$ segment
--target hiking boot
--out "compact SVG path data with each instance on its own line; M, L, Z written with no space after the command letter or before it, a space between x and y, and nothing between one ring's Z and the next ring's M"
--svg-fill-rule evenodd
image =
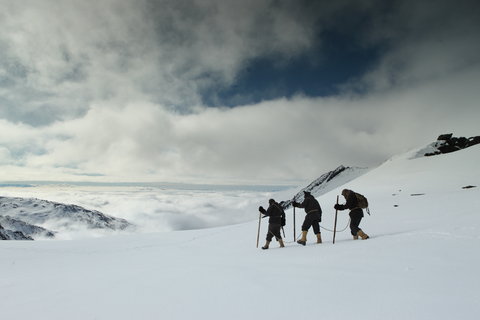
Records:
M278 239L278 240L280 247L281 248L285 247L283 240L284 239Z
M319 234L316 234L317 238L317 243L321 243L320 244L322 243L321 233L317 233Z
M264 250L269 249L269 247L270 241L265 242L267 243L261 248Z
M302 231L302 237L301 239L297 241L297 243L302 245L305 246L306 244L307 232L309 231Z
M354 235L353 238L353 240L358 240L359 239L358 235Z
M357 234L359 236L363 239L361 240L369 239L369 236L362 231L363 230L359 230Z

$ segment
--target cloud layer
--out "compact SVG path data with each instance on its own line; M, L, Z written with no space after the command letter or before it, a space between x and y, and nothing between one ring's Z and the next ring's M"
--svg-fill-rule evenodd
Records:
M127 232L143 233L152 232L165 232L177 230L187 230L223 226L246 222L258 217L258 205L268 206L267 200L272 197L273 193L253 189L249 191L238 189L227 190L213 187L205 190L184 188L166 187L159 188L155 187L86 187L66 185L44 185L35 187L21 188L4 188L1 195L9 197L35 198L67 204L75 204L91 210L98 210L105 214L126 219L136 227L130 230L117 231L98 229L88 229L83 223L77 224L73 222L67 225L54 219L42 225L58 233L55 239L75 239L111 235L116 233L123 234ZM292 195L294 190L284 191L286 198Z
M399 152L428 143L441 133L450 132L460 135L478 135L480 83L479 5L474 1L436 2L434 6L409 0L384 6L381 1L341 1L328 5L307 1L289 2L265 1L119 1L0 1L0 136L0 162L5 180L187 181L216 182L284 182L312 179L340 164L372 166ZM299 57L315 59L317 63L329 63L311 54L323 46L321 32L332 28L355 34L358 43L366 47L379 46L383 48L375 66L366 73L342 84L339 96L309 97L301 94L232 108L214 108L203 105L202 96L204 91L231 87L253 58L274 58L280 64ZM336 18L345 14L369 17L358 34Z

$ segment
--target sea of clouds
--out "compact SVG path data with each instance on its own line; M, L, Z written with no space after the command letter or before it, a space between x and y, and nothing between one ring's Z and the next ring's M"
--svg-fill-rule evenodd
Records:
M269 198L276 196L279 192L293 195L295 191L287 187L279 187L219 186L180 185L170 186L131 186L111 185L107 186L77 185L27 185L19 186L5 186L0 189L0 196L12 197L35 198L68 204L75 204L91 210L97 210L105 214L125 219L134 224L136 228L126 231L116 231L123 233L129 232L142 233L198 229L237 224L258 218L258 209L260 205L267 206ZM103 236L115 233L110 231L100 230L87 230L83 227L70 225L69 227L59 231L56 239L73 239Z

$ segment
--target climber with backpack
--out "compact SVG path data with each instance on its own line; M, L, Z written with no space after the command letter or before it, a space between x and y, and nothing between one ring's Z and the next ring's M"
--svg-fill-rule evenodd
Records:
M341 210L350 209L349 217L350 215L350 229L354 240L356 240L360 237L364 240L370 237L362 231L359 227L361 221L364 216L362 209L368 208L368 201L364 196L351 190L345 189L342 192L342 196L346 199L346 203L342 205L337 203L334 207L337 210Z
M280 247L284 248L284 243L280 233L281 229L285 224L285 213L283 209L274 199L269 199L269 206L266 211L261 205L258 210L265 216L269 216L269 223L268 230L266 238L266 244L261 249L268 249L271 242L274 236L279 243Z

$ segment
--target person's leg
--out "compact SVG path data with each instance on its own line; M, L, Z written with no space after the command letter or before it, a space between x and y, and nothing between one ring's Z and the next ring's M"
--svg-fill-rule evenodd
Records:
M296 242L302 245L306 245L308 231L311 226L312 226L312 222L311 217L307 214L302 225L302 235L301 239Z
M319 220L314 220L312 223L312 227L314 232L317 237L317 243L322 243L320 228L320 224Z
M276 239L279 243L280 247L284 247L283 238L282 240L281 233L281 224L274 224L276 225L272 225L272 233L275 237Z
M269 224L268 231L266 237L266 242L264 246L261 248L264 249L264 250L269 248L269 244L270 244L273 238L274 234L272 228L272 224Z
M357 216L351 216L350 227L351 233L352 235L354 240L358 239L359 225L362 218Z

